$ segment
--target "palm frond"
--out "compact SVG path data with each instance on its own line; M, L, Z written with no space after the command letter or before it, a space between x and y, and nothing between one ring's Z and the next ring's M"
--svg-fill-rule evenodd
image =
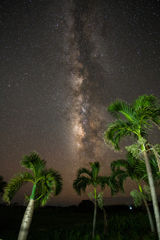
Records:
M110 183L110 178L106 176L97 176L96 183L97 187L99 185L100 186L102 190L104 190L106 185L111 186L109 185Z
M117 159L119 160L112 161L111 164L111 168L112 172L116 171L116 170L120 168L118 167L122 167L126 169L128 166L128 162L126 160L122 159Z
M138 123L138 119L135 111L133 111L132 107L123 101L119 100L118 100L113 103L107 108L108 110L116 119L120 118L120 113L123 114L124 117L129 121L134 122L134 124L137 124Z
M33 175L27 172L23 173L19 173L15 175L13 179L10 180L5 189L4 195L3 196L3 200L6 202L10 203L10 201L21 187L21 186L29 181L34 182L35 179L34 179Z
M52 195L54 194L54 196L58 195L61 192L63 184L62 182L62 178L58 171L56 171L51 168L50 169L46 169L41 172L41 175L38 182L37 181L36 194L35 199L39 199L37 200L35 205L36 207L41 205L45 205Z
M117 185L116 190L115 188L116 193L120 191L123 193L124 193L124 189L123 186L124 182L127 178L128 176L125 171L120 169L121 168L117 168L110 176L110 181L113 186L112 188L114 189L117 183Z
M120 150L119 145L119 143L121 139L126 137L127 136L131 136L132 132L134 131L133 126L131 126L129 122L125 123L125 122L121 120L117 120L112 123L109 124L107 129L104 134L104 138L107 145L111 146L112 148L116 150Z
M147 109L148 107L151 108L157 108L158 104L158 100L155 96L151 95L150 96L146 95L141 95L143 96L138 97L138 99L137 99L132 103L132 107L133 107L135 111L137 111L141 109Z
M120 188L118 180L117 181L116 176L115 178L113 174L111 174L109 178L109 183L107 184L111 189L111 194L112 196L116 194L121 190L122 193L124 191Z
M46 187L46 188L43 193L41 200L40 198L41 206L44 206L49 200L53 194L53 192L54 192L52 188Z
M92 176L95 181L99 173L100 169L100 163L98 162L93 162L95 163L90 163L90 165L92 168Z
M49 175L51 172L51 176L53 180L52 179L53 183L54 191L54 195L57 196L62 190L63 185L63 181L61 175L58 171L50 169L49 171L50 171Z
M137 114L139 118L143 120L142 124L144 125L148 125L148 127L149 129L152 125L153 122L155 125L159 125L160 123L160 107L158 99L155 96L151 95L150 96L146 95L142 95L135 101L134 101L132 105ZM145 123L144 121L145 119Z
M142 161L134 157L133 156L129 151L126 155L127 159L128 160L121 159L114 161L111 163L111 170L116 172L117 168L121 167L125 169L125 170L128 175L128 177L132 178L133 180L135 179L140 180L142 178L143 174L140 169L142 168L140 167L145 167L145 163Z
M92 183L90 178L84 176L80 176L80 177L75 180L74 179L73 186L73 187L76 191L78 195L81 195L81 191L85 192L87 186L90 186Z
M85 168L80 168L77 172L77 178L81 177L80 176L80 175L85 174L90 175L88 176L92 177L92 172L89 170Z
M152 109L152 113L150 115L150 121L154 123L155 125L159 127L158 125L160 125L160 106L159 108L153 111Z
M124 184L124 180L125 182L126 180L128 176L128 175L125 171L121 170L117 170L114 174L116 175L114 176L117 176L118 181L120 190L122 191L120 192L124 192L124 187L123 189Z
M26 168L33 171L35 175L36 179L37 178L41 171L45 168L45 164L46 164L45 160L42 160L40 156L35 152L30 152L32 153L28 156L29 155L24 155L23 158L22 162L21 160L21 165Z
M53 187L48 186L46 182L44 181L39 181L37 184L36 192L35 201L36 199L35 203L35 207L37 207L45 205L52 195L53 195L54 189Z
M61 175L58 171L54 170L51 167L50 169L43 171L43 180L47 185L48 187L53 188L54 194L56 196L62 191L63 183L63 181Z

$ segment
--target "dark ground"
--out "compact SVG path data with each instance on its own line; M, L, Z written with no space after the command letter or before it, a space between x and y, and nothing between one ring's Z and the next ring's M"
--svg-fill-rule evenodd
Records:
M34 210L33 217L31 225L31 228L34 228L43 229L51 227L51 228L66 227L72 226L77 224L88 223L92 223L93 219L93 213L94 209L93 209L92 205L90 206L83 206L79 207L75 206L63 207L56 207L50 206L39 208ZM19 229L26 207L20 206L6 206L0 205L0 230L10 229L13 228L17 228ZM136 214L138 212L142 212L142 210L133 208L134 209L130 210L128 205L119 205L117 206L113 206L105 207L108 217L113 216L113 214L120 215ZM102 220L103 220L103 212L99 209L98 208L97 217L97 221Z

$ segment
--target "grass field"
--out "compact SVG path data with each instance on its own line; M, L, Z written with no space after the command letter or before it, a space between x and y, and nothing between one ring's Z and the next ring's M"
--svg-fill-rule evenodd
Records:
M59 210L53 210L49 208L42 208L34 211L33 219L28 237L28 240L87 240L91 239L92 231L93 212L87 212L89 213L81 212L63 211L63 209ZM112 211L108 213L108 226L107 237L108 238L104 237L103 214L102 212L98 212L97 216L96 235L95 239L100 240L108 239L109 240L157 240L157 236L150 234L150 228L147 215L143 212L131 211L120 211L117 213ZM17 207L0 207L0 239L7 240L16 240L25 208Z

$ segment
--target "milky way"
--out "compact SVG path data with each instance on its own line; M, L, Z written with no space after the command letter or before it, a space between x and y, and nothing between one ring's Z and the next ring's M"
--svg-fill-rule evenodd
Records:
M129 103L139 96L145 94L153 94L160 99L159 80L160 76L159 59L160 61L159 46L160 19L158 9L159 1L150 2L138 1L108 1L74 0L44 1L36 0L34 1L3 1L1 6L2 14L2 29L0 49L2 57L1 67L1 114L0 118L1 134L1 144L0 148L1 154L0 168L1 172L7 182L16 172L21 171L20 163L21 157L25 154L30 154L31 150L37 151L47 162L47 167L52 167L60 172L64 180L64 185L62 193L52 201L53 204L64 205L77 203L88 196L78 197L72 188L72 184L78 168L83 167L89 168L89 162L100 161L102 168L101 174L110 175L110 161L125 157L124 145L132 143L129 139L124 140L121 145L122 152L118 154L114 152L105 145L103 135L107 125L112 119L106 109L111 102L119 98ZM154 128L150 138L152 144L160 142L159 134ZM128 196L131 190L137 186L130 181L126 182L126 196ZM23 202L25 187L14 200ZM110 190L106 189L104 197L110 197ZM31 191L27 188L27 194Z
M96 29L96 17L98 13L98 2L93 3L93 5L89 2L80 3L71 1L67 6L68 12L66 19L67 25L65 37L65 48L68 59L67 60L70 73L72 98L74 101L71 111L70 118L74 137L73 140L75 145L74 147L81 165L87 160L98 159L101 154L100 148L103 144L103 139L104 123L107 123L104 120L104 109L102 93L102 87L98 78L101 77L99 73L93 71L103 67L99 62L99 58L103 56L103 40L99 33L101 30L100 28Z

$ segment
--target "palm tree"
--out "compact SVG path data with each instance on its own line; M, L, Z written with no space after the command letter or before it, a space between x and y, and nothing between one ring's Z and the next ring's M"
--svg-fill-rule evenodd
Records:
M111 165L112 174L114 178L118 178L121 191L124 193L123 183L128 177L137 182L140 193L142 193L143 199L144 204L146 208L150 224L151 230L153 232L155 232L155 230L151 213L146 200L144 196L145 196L140 182L145 175L146 177L146 170L145 163L142 161L140 161L134 157L133 156L131 153L127 153L126 158L127 156L127 160L121 159L117 160L112 162ZM142 172L141 170L142 168Z
M155 186L159 186L160 184L160 174L159 169L160 171L159 161L157 161L157 157L158 159L160 155L160 149L159 150L158 148L160 148L160 144L159 146L157 143L157 146L152 146L154 147L153 148L151 148L149 148L149 152L147 153L149 158L150 163L152 171L153 178L154 180ZM142 173L143 175L143 180L149 184L148 177L146 172L146 168L143 166L145 165L141 165L139 169ZM156 147L157 147L157 149L153 149L155 150L152 149ZM156 151L156 155L155 153Z
M3 180L4 179L3 176L0 175L0 194L1 198L4 192L4 188L6 187L7 184L8 183Z
M54 192L55 196L59 194L61 192L62 188L62 179L60 174L56 171L50 168L51 169L46 169L45 166L45 161L41 159L41 158L37 153L33 152L28 156L27 155L23 156L23 160L21 162L21 166L25 167L33 172L33 174L29 173L30 172L20 173L16 174L14 178L12 178L5 189L5 192L3 196L3 200L9 203L10 203L10 201L21 187L24 184L28 182L32 182L33 185L32 192L29 198L29 202L25 212L24 215L19 233L18 240L26 240L31 222L33 214L35 201L37 200L37 206L46 204L46 203Z
M94 195L93 193L94 201L94 210L93 227L92 238L94 238L95 232L96 219L97 209L97 187L100 186L103 191L104 189L106 184L110 186L112 186L112 184L110 182L110 178L105 176L100 176L99 173L100 169L100 165L99 162L93 162L95 163L90 163L90 165L92 169L92 171L89 170L85 168L80 168L77 172L77 177L75 181L74 179L73 186L73 187L76 191L78 195L81 195L81 191L85 192L87 186L92 186L94 189ZM111 188L112 192L114 192L113 188L112 190ZM84 174L88 176L86 176L82 175Z
M112 146L115 150L119 150L119 143L121 139L127 136L132 136L139 141L144 158L146 166L151 193L157 229L158 235L159 240L160 240L160 219L158 203L154 183L150 163L147 155L144 138L148 137L147 136L147 132L152 126L154 123L157 127L160 122L160 107L157 98L152 95L148 96L148 95L141 96L131 104L128 104L123 101L117 100L108 107L108 111L117 119L115 121L109 124L108 128L105 132L104 136L106 143ZM121 115L123 116L121 119Z

